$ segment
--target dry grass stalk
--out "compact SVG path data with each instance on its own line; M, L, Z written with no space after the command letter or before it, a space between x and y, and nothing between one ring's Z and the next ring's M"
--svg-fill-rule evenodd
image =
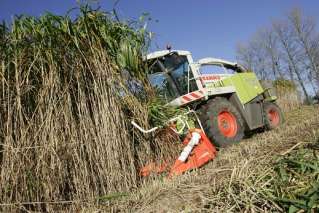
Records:
M292 89L283 87L276 87L276 94L278 97L277 104L285 111L289 111L294 109L300 106L301 104L300 95L296 89Z
M144 136L133 131L129 121L133 118L147 126L148 122L148 112L144 102L136 98L123 79L123 69L129 70L131 76L144 82L141 54L144 43L144 32L137 31L127 25L113 20L107 15L98 11L92 11L83 7L80 15L74 22L70 18L47 14L39 18L23 17L15 20L11 30L2 28L0 39L0 106L0 204L0 209L7 211L18 209L44 211L62 210L66 207L76 210L79 204L84 205L98 202L99 198L112 193L125 192L139 185L138 169L150 153L156 157L162 152L169 153L166 147L153 140L153 144L157 145L156 153Z

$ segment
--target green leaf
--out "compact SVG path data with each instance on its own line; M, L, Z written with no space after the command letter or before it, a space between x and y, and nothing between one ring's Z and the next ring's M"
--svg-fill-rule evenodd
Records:
M294 206L295 205L290 205L289 208L288 213L294 213L298 211L300 209Z
M287 181L288 179L288 175L285 169L281 166L280 165L279 170L280 176L283 181Z

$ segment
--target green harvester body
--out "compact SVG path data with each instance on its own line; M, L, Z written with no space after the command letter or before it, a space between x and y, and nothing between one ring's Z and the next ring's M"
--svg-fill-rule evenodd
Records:
M187 107L199 113L205 111L204 125L208 124L207 131L214 131L209 123L208 118L215 122L209 112L214 112L214 107L222 110L216 115L218 120L217 126L226 134L226 140L232 137L232 133L227 133L227 129L232 125L239 128L234 120L229 127L226 122L219 124L228 117L231 122L231 116L235 117L245 132L267 126L272 127L270 122L274 119L273 126L277 126L282 120L281 112L279 108L275 103L277 97L270 92L272 88L263 88L255 73L245 68L239 64L221 59L211 58L204 58L194 62L190 52L186 51L172 50L166 50L150 53L146 58L149 68L148 73L148 77L151 84L157 92L158 96L170 105L178 107ZM216 100L222 100L221 102L227 102L230 108L229 115L225 115L226 109L220 108Z

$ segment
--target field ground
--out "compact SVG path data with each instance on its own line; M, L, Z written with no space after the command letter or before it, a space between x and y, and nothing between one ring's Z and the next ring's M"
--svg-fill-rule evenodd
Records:
M163 177L151 180L146 180L142 187L131 193L120 196L109 197L96 208L100 209L116 211L153 212L195 212L199 211L216 212L259 212L263 211L272 212L285 212L290 208L291 212L303 205L310 204L305 197L302 201L293 193L302 194L306 190L309 199L318 204L318 191L315 187L319 188L318 179L319 161L316 154L319 148L319 106L305 106L285 114L286 122L280 129L256 134L240 143L225 149L220 150L216 159L200 169L170 180ZM304 159L311 161L313 169L316 164L315 171L308 172L307 167L302 167L302 171L298 174L295 169L291 176L292 169L282 162L301 156L301 161L307 164ZM310 197L312 189L317 195Z

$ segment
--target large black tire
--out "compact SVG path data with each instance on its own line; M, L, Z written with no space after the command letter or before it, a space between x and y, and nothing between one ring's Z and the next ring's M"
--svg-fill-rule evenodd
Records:
M217 97L208 101L207 104L203 105L200 110L200 119L206 134L212 141L213 144L219 147L225 147L232 144L239 142L244 136L244 127L243 120L240 114L234 105L225 98Z
M281 125L284 121L284 117L282 112L280 108L276 103L272 102L266 102L263 104L264 114L265 126L267 130L271 130L276 128Z

